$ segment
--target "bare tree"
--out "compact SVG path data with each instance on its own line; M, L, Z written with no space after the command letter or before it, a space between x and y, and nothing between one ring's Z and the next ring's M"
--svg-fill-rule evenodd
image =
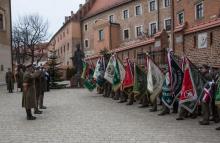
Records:
M22 58L22 63L24 63L24 62L27 58L31 60L31 64L32 64L36 61L37 62L39 62L42 57L43 53L43 50L40 45L45 42L48 38L48 22L38 15L26 15L28 16L20 17L18 20L13 26L13 32L12 37L13 45L17 61L20 65L21 61L20 58Z

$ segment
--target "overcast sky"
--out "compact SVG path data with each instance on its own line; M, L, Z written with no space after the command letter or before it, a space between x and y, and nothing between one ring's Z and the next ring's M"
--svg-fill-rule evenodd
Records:
M64 17L68 15L70 15L71 10L73 10L75 14L79 7L79 4L82 4L86 1L84 0L11 0L12 2L12 18L13 22L21 16L29 14L38 14L48 20L49 24L49 31L50 35L54 34L62 25L64 21Z

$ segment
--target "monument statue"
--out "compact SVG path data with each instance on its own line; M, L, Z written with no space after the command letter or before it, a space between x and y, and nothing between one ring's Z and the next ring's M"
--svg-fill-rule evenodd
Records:
M83 69L83 64L84 52L80 50L80 46L79 43L76 47L77 49L74 54L73 61L74 66L76 69L77 74L81 74Z
M76 74L71 78L71 87L75 88L79 87L83 87L81 76L83 69L83 65L84 53L80 48L80 44L79 44L76 46L77 50L75 52L73 57L72 58L73 66L74 66L76 70Z

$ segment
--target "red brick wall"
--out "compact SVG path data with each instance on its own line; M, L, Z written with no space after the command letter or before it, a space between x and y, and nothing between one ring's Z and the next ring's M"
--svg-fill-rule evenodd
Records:
M203 64L211 65L212 66L216 67L220 67L220 27L217 27L212 29L189 34L184 36L184 46L185 52L183 53L180 48L177 50L179 55L185 54L192 62L199 66ZM205 33L203 32L207 32L208 38L207 37L208 43L208 48L199 49L197 43L198 38L197 38L199 33ZM211 37L211 32L212 34L212 40ZM181 52L178 51L180 50Z

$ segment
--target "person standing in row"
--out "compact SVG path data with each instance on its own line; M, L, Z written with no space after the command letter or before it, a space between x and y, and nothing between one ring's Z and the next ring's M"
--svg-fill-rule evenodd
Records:
M35 67L35 72L38 76L39 74L39 76L35 78L35 82L36 94L36 99L37 105L36 105L34 113L37 114L42 114L42 111L39 110L40 96L41 98L44 88L42 85L43 84L42 81L42 73L39 68L40 67Z
M13 93L14 87L14 77L13 73L10 68L8 68L8 72L6 74L5 78L7 86L7 89L9 93Z
M28 120L34 120L37 118L33 116L32 115L31 109L33 108L36 108L37 104L36 95L35 80L39 75L38 73L34 73L34 70L32 66L27 66L27 68L24 74L23 81L23 92L22 103L22 107L26 109L27 119Z
M22 68L20 68L19 67L18 72L16 76L17 82L17 88L20 88L21 93L23 90L23 77L24 73Z
M42 109L46 109L46 106L43 105L44 97L44 93L47 89L46 88L46 83L47 85L46 81L45 72L43 68L42 67L40 71L41 73L40 77L40 81L41 85L40 83L41 88L40 86L41 90L41 91L39 99L39 108Z

